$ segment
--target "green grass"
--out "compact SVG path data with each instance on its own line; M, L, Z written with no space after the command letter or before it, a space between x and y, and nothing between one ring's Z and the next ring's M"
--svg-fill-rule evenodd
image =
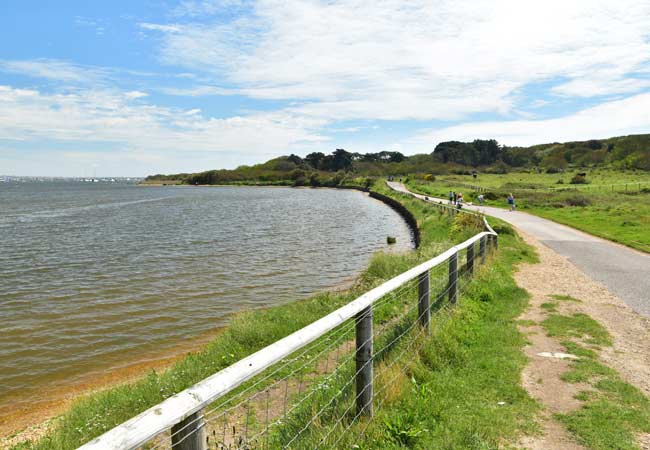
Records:
M586 347L577 341L586 339L587 343L611 346L611 338L607 332L598 322L583 314L575 314L571 316L553 315L541 323L549 335L564 338L561 344L571 353L580 358L571 362L569 370L560 377L564 382L589 384L592 389L579 392L573 397L583 402L582 407L574 411L555 415L579 441L588 448L596 450L626 450L639 449L635 439L637 434L650 432L650 401L638 389L622 380L616 371L600 362L598 354L594 349Z
M561 223L600 237L614 241L645 252L650 252L650 185L641 185L645 192L640 192L636 183L650 181L649 172L637 171L619 171L603 169L588 171L587 179L592 183L587 188L578 186L581 191L548 191L547 187L558 187L573 189L574 185L558 185L556 181L563 179L566 184L576 171L563 174L519 173L515 172L501 175L481 174L476 182L469 176L439 176L434 183L411 177L408 183L411 188L424 194L446 198L450 190L463 192L466 200L476 202L477 193L453 183L462 183L478 184L489 189L493 198L486 201L486 205L507 208L505 201L508 192L514 192L518 209ZM595 186L610 183L629 183L628 193L618 189L613 192L609 189L596 189Z
M556 312L557 310L557 303L553 302L545 302L540 305L541 309L542 309L548 312Z
M568 295L561 295L555 294L550 296L553 299L559 301L574 302L579 303L582 301L580 300Z
M450 316L444 320L434 317L434 331L417 351L409 351L400 385L391 387L389 406L377 409L372 422L345 420L333 434L342 439L337 444L329 443L322 448L391 449L405 448L424 449L440 448L486 449L503 447L503 443L514 441L522 433L532 433L538 431L534 419L539 407L520 385L521 372L527 361L521 350L527 340L517 329L517 319L528 303L528 294L517 286L512 276L514 266L522 261L531 262L537 260L534 252L515 235L504 235L500 240L500 253L477 272L475 280ZM299 429L318 407L318 403L305 411L294 424L290 423L275 436L277 448ZM330 422L326 422L310 427L295 448L315 448ZM402 348L395 350L399 356Z
M556 314L552 314L542 322L542 326L546 329L549 336L554 337L572 337L585 339L586 342L596 345L611 345L611 337L605 328L596 321L587 315L582 313L576 313L569 316Z

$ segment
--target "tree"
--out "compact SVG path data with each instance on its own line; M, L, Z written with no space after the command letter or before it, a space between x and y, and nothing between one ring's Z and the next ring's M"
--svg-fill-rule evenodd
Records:
M314 169L320 169L321 167L322 162L325 157L325 154L321 152L314 152L309 154L305 157L305 161Z
M337 171L342 170L347 171L351 170L353 165L352 158L352 154L348 152L343 149L337 149L332 153L331 167L329 170L333 171Z

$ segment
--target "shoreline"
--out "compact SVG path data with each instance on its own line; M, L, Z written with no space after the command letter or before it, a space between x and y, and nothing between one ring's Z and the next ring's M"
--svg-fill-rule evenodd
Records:
M54 421L77 400L87 395L107 389L142 378L149 372L166 370L191 353L199 351L207 345L228 326L224 325L192 337L169 349L144 355L138 360L119 367L108 369L98 369L70 385L58 386L43 386L52 394L46 399L30 403L15 409L10 409L12 396L8 400L6 406L0 409L0 449L5 448L5 441L15 436L19 436L34 428L41 428L44 424ZM98 376L96 372L102 372Z
M46 399L38 401L28 400L22 406L12 409L11 399L16 397L9 397L5 405L0 411L0 450L11 448L21 442L42 437L70 407L76 401L86 396L142 379L151 371L166 371L189 354L200 351L212 342L222 332L229 327L232 317L243 312L252 311L248 309L223 316L231 316L227 324L189 338L167 350L143 355L138 360L116 368L106 369L99 368L69 385L63 386L43 386L51 395ZM294 303L323 293L343 293L352 289L362 273L368 268L368 263L343 281L323 290L316 292L305 298L297 298L288 303ZM368 195L368 198L381 202L395 210L405 222L411 233L411 237L407 252L417 248L417 243L411 223L417 223L414 218L410 221L397 208L376 196ZM262 187L295 188L291 186L223 185L207 185L204 187ZM340 188L334 187L317 187L317 189L358 190L363 194L369 192L359 187ZM314 187L300 186L304 189L314 189ZM267 306L259 309L268 309L274 306ZM184 187L202 187L185 185Z

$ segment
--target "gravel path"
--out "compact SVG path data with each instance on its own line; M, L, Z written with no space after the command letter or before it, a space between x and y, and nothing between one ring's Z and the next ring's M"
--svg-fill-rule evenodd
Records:
M503 220L531 235L542 243L564 256L595 281L603 283L609 291L620 298L639 314L650 317L650 255L587 234L564 225L519 211L512 212L502 209L484 206L479 207L467 205L463 208L479 211ZM392 189L406 193L411 193L402 183L387 182ZM424 200L424 195L411 194ZM446 200L428 197L437 202Z

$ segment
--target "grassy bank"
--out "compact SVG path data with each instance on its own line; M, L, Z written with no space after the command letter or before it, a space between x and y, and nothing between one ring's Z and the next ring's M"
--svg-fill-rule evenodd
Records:
M439 325L409 363L411 378L406 378L391 400L390 408L379 408L377 420L371 423L363 439L356 443L364 448L399 448L402 434L417 434L414 447L484 448L531 429L535 406L519 386L518 381L524 359L521 350L524 340L515 328L514 319L526 304L527 294L516 287L511 273L516 262L532 259L532 252L507 227L502 225L501 251L488 268L477 273L478 282L471 285L447 321ZM164 399L263 347L310 323L374 287L474 234L477 230L452 228L451 219L433 206L389 191L379 182L376 189L400 201L416 217L421 233L421 245L418 250L404 254L378 254L351 289L341 293L323 293L302 301L267 309L248 312L235 316L229 326L201 352L190 355L166 371L159 373L153 372L141 380L82 398L58 420L50 433L40 441L21 444L19 448L42 449L72 449ZM289 423L278 431L289 431ZM309 435L303 442L309 447ZM415 433L425 428L431 432Z
M372 422L345 419L329 434L337 437L335 442L322 445L323 433L330 426L326 422L308 429L309 433L291 448L422 449L478 449L501 448L515 441L523 433L533 433L537 430L534 420L538 407L520 385L520 375L526 361L521 351L526 339L517 331L515 320L527 304L528 294L517 286L511 274L519 262L535 260L534 254L506 226L498 225L503 233L500 238L500 253L478 272L474 281L448 316L434 315L432 333L415 350L408 339L394 353L408 355L397 363L401 371L391 368L388 373L395 372L396 383L388 383L380 376L376 389L381 393L375 401L379 404ZM297 433L300 425L288 423L289 430L281 430L286 437ZM320 404L316 405L297 422L302 423ZM278 436L278 448L287 441Z
M559 179L569 180L572 174L524 174L480 175L480 185L489 187L486 205L506 208L505 199L509 192L513 192L516 198L518 209L561 223L600 237L617 242L642 251L650 252L650 185L641 188L633 182L648 181L647 172L635 172L625 173L601 170L587 176L593 185L609 183L628 183L630 187L627 192L617 187L615 191L607 189L574 191L570 190L547 191L542 188L551 186L558 187L564 186L556 184ZM441 177L433 183L411 178L408 183L411 188L422 193L445 198L450 190L463 192L466 200L475 202L478 193L453 184L454 177ZM539 186L542 190L529 190L534 186ZM568 188L574 185L563 185ZM521 189L524 185L529 188Z

